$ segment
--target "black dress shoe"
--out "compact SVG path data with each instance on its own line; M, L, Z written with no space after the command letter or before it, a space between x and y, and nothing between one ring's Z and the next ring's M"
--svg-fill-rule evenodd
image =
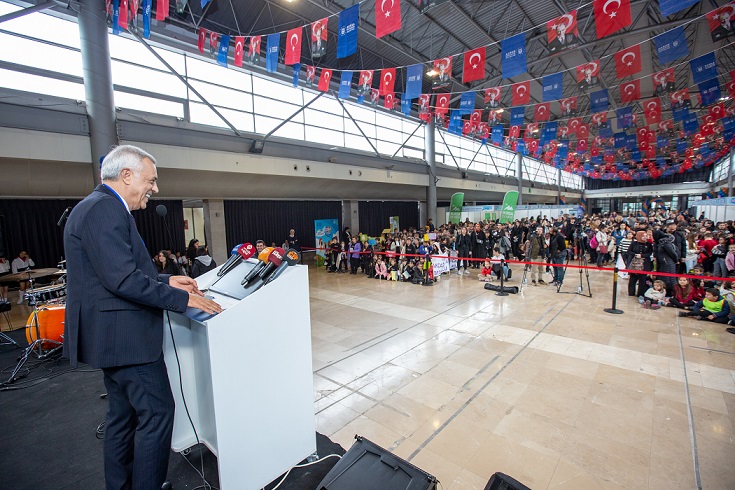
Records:
M735 334L735 327L730 327L726 328L726 330L728 333Z
M172 484L168 481L167 481L162 484L161 490L172 490Z

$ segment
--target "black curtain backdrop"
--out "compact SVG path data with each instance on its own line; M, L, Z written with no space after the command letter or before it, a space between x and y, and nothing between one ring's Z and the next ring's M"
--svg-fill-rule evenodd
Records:
M606 189L670 184L698 181L709 181L713 166L694 169L691 171L680 174L675 174L655 179L649 178L636 181L615 181L589 178L585 178L585 187L589 190Z
M262 239L269 247L273 241L278 247L284 242L292 227L302 247L315 247L314 219L337 219L342 229L342 208L341 201L289 201L267 200L224 200L224 207L226 232L228 243L228 249L232 249L237 244L251 242L254 246L257 239Z
M358 232L367 234L371 236L379 236L383 229L389 228L391 216L399 216L399 223L402 230L412 227L418 228L424 224L419 224L419 210L417 201L360 201L358 206L359 216L359 230L351 230L353 235Z
M22 250L26 250L34 261L37 268L55 267L64 255L63 244L63 229L57 226L57 222L66 208L75 206L80 199L0 199L0 215L5 219L0 219L0 225L5 224L4 234L8 247L8 257L11 261ZM165 204L168 209L167 221L174 239L178 241L174 249L184 250L183 205L181 201L152 201L148 203L146 210L133 211L138 229L151 255L163 248L172 248L161 218L156 213L155 209L158 204Z

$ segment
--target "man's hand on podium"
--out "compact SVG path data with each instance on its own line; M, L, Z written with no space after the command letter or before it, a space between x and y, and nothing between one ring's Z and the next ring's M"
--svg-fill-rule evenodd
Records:
M169 277L169 286L186 291L191 294L194 294L199 296L203 296L203 294L198 288L197 282L194 279L187 276L179 275Z
M201 292L197 291L199 295L192 293L189 294L189 300L187 306L193 308L199 309L207 313L213 314L217 314L223 311L221 306L217 303L208 298L201 296Z

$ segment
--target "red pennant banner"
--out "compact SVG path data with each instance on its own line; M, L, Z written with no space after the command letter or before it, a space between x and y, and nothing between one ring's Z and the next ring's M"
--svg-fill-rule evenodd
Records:
M654 95L658 95L665 92L670 92L674 90L675 86L675 79L674 68L672 67L653 74L652 78L654 89Z
M535 106L534 121L548 121L550 114L550 102L540 103Z
M567 137L569 133L569 128L566 126L559 126L558 128L557 135L558 133L558 138L563 139L567 138Z
M564 98L559 101L561 113L561 117L568 117L577 113L577 96L572 97Z
M140 0L129 0L130 11L130 15L129 19L131 22L135 22L135 20L138 14L140 4Z
M301 52L302 35L303 31L302 27L298 27L287 31L284 64L287 65L293 65L300 62Z
M450 96L449 94L438 94L436 101L435 114L439 115L440 114L446 114L448 111Z
M635 45L622 51L617 52L614 56L616 69L617 78L621 79L628 76L632 76L638 73L642 70L640 45Z
M211 54L217 53L218 49L218 46L219 34L213 31L212 30L209 34L209 49Z
M419 96L418 105L419 119L426 121L430 120L431 102L431 94L423 94Z
M588 141L585 137L585 139L579 139L577 143L577 151L581 153L586 153L588 149Z
M730 97L735 98L735 81L734 81L726 84L726 87L730 96Z
M254 36L250 38L248 56L248 60L250 63L254 63L258 61L260 56L261 36Z
M640 99L641 95L640 86L640 80L637 79L620 85L621 99L621 103L629 103Z
M526 81L524 82L520 82L512 85L512 106L526 105L530 103L530 81Z
M520 135L520 126L518 125L513 125L515 126L510 126L509 131L509 137L514 138L518 138Z
M318 58L326 54L326 48L328 36L328 32L327 28L328 24L328 18L324 18L311 23L311 47L312 57Z
M483 79L485 78L486 47L482 47L464 53L464 62L463 83L467 83L473 81Z
M716 120L722 119L725 115L725 110L723 101L718 103L710 107L709 114L713 116Z
M390 93L394 93L395 92L394 88L396 75L396 68L389 68L381 70L380 87L380 95L385 96Z
M394 106L394 93L386 93L384 97L384 108L390 110L392 110Z
M358 95L366 95L371 90L373 75L373 70L362 70L360 73L357 91Z
M235 66L240 67L242 66L243 59L244 55L244 51L245 37L243 36L235 36L235 43L234 62Z
M199 28L198 35L198 47L199 51L203 54L205 49L205 44L207 37L208 32L207 30L203 28Z
M671 105L672 109L676 109L687 106L691 105L688 89L683 89L672 93L670 96Z
M597 38L599 39L614 33L628 26L632 23L632 19L630 5L630 0L594 0L593 6Z
M376 38L380 38L398 30L401 28L401 17L400 0L382 0L378 3L376 0L375 9Z
M576 67L577 81L577 85L580 90L584 90L599 85L600 81L599 77L600 67L599 59Z
M567 48L573 47L579 44L579 36L577 22L577 10L571 12L547 22L547 36L549 53L553 54L559 52Z
M662 112L660 100L659 98L653 98L643 103L644 115L646 119L647 124L658 124L661 120L661 116Z
M534 134L538 132L538 123L529 123L526 127L526 128L524 132L524 139L528 139L533 138Z
M475 124L479 123L481 121L482 117L482 109L477 109L475 110L474 110L470 117L470 121Z
M484 101L485 107L491 109L499 107L502 91L502 87L493 87L484 90Z
M163 21L168 17L169 13L169 0L157 0L156 17L156 21Z
M647 142L647 138L648 128L646 127L641 127L636 130L637 140L637 141L639 145L645 142Z
M118 25L123 29L128 30L128 11L129 7L128 4L128 0L120 0L119 5Z
M306 85L308 86L312 86L314 82L316 72L316 68L315 66L307 65L306 68Z
M318 87L319 91L328 92L332 76L332 69L322 69L319 80Z

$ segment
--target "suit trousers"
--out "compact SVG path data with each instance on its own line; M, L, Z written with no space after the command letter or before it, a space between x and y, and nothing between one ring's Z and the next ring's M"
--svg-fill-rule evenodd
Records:
M175 404L162 354L157 361L150 363L102 369L109 402L104 439L104 465L107 490L158 490L166 479L170 452Z

